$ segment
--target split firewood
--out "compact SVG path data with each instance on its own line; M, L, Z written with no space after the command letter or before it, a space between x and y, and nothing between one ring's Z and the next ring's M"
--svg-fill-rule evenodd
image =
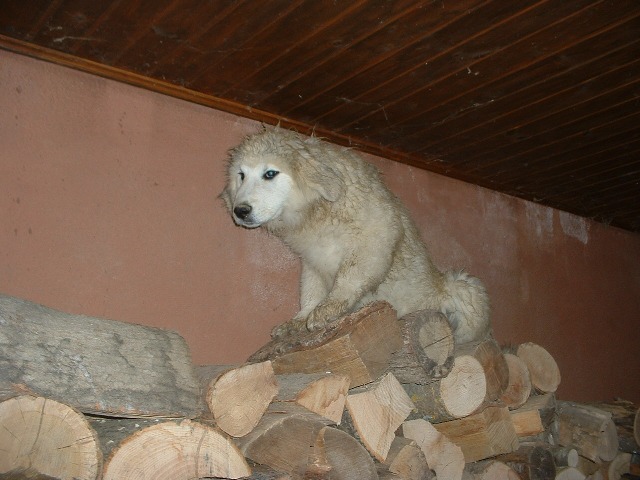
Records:
M514 452L503 454L496 457L496 460L500 461L508 465L520 476L522 480L555 480L556 468L553 456L545 444L528 444L522 445Z
M41 395L71 406L85 413L109 414L123 416L196 417L202 410L199 385L186 343L178 334L161 329L61 312L20 299L0 295L0 392L19 391Z
M219 428L230 435L237 437L244 436L254 428L278 392L278 384L270 361L266 361L237 367L211 365L198 367L198 372L203 386L205 401Z
M395 436L395 432L408 416L414 407L406 392L392 373L387 373L384 377L370 384L351 390L346 400L346 406L352 423L357 433L358 437L373 456L380 461L384 461Z
M340 374L287 374L276 376L280 388L277 396L273 403L282 402L292 402L305 408L327 419L336 424L340 423L344 411L350 380L348 376Z
M341 373L350 377L350 386L355 387L375 381L387 370L391 354L402 347L402 339L396 315L392 307L386 302L375 302L350 315L341 318L327 325L326 329L315 332L303 333L273 340L251 356L248 361L255 362L271 360L276 374L297 373Z
M187 480L208 477L215 477L235 479L251 475L251 470L244 457L230 439L213 427L186 419L182 421L167 421L144 428L123 440L111 453L110 457L105 463L103 480L119 480L129 478L136 478L139 472L144 472L144 478L152 478L156 480Z
M329 478L339 480L377 480L376 468L372 459L366 450L356 439L344 432L325 425L326 419L310 412L304 415L296 413L276 412L267 412L252 432L236 441L245 456L255 462L292 475L296 479Z
M634 431L638 416L638 409L633 402L620 399L610 402L603 402L591 404L595 407L610 413L616 428L619 441L619 450L625 452L632 453L636 451L640 451L640 445L637 444Z
M553 434L558 444L565 446L571 446L577 450L579 454L595 462L613 460L617 453L619 445L616 428L610 413L592 406L568 402L556 402L556 419L553 426Z
M517 435L523 440L529 437L534 437L546 431L551 425L553 419L555 404L555 398L553 394L545 394L543 395L534 395L529 398L526 403L519 408L510 411L512 421Z
M509 367L499 346L493 338L487 338L477 342L470 342L457 346L455 356L469 355L477 359L483 368L486 379L486 389L485 400L489 402L497 400L505 391L509 384Z
M467 416L476 411L484 403L486 396L486 379L483 367L477 359L469 355L455 356L454 364L449 374L444 378L425 385L409 384L402 384L417 409L414 416L427 419L433 423L437 423Z
M509 353L505 353L504 357L507 364L509 379L508 384L505 390L500 396L500 400L511 409L516 409L522 406L530 396L532 391L532 385L529 371L525 362L516 355Z
M430 480L435 478L435 474L429 467L424 453L415 441L402 437L396 436L391 444L389 451L386 458L383 463L388 467L389 472L393 473L405 480Z
M99 476L102 466L102 457L98 444L97 435L81 413L68 406L53 400L41 397L19 396L0 402L0 475L16 475L46 476L65 479L94 480Z
M463 418L433 425L437 430L462 449L464 456L465 462L469 463L493 457L499 454L513 452L519 447L519 442L507 407L500 407L493 406L485 408L482 412Z
M494 460L485 460L480 462L468 463L465 467L465 471L469 476L471 480L520 480L520 476L510 467L504 463Z
M608 464L604 470L606 480L620 480L626 474L630 473L631 454L626 452L618 452L613 460Z
M555 480L585 480L587 476L578 469L574 467L562 467L557 469L557 474L556 472Z
M569 447L565 447L549 445L549 449L553 455L555 463L557 467L578 467L579 461L579 455L576 449Z
M452 327L444 314L431 310L423 310L403 316L399 321L403 342L402 348L391 355L389 369L401 383L425 384L446 376L452 368L454 359L454 341Z
M560 383L561 379L560 371L554 358L548 351L539 345L532 343L525 343L518 346L516 352L517 356L525 362L529 371L532 384L535 389L542 393L552 393L556 391Z
M404 437L415 441L424 453L430 468L435 472L438 479L457 480L461 480L465 466L465 462L463 453L460 447L451 442L446 436L442 434L430 423L422 419L416 419L403 422L402 431Z

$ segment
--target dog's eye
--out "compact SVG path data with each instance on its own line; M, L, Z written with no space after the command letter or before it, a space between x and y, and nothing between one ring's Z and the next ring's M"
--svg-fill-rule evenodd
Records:
M243 181L245 177L245 174L243 172L239 172L239 176L241 181Z
M269 170L264 173L263 178L266 180L270 180L276 177L279 173L278 171L273 170Z

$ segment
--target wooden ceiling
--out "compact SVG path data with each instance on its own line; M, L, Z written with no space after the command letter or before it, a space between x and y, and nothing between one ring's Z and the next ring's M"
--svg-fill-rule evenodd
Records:
M640 2L636 0L457 1L365 0L0 0L0 47L52 61L270 123L278 122L305 132L314 131L330 140L633 231L640 232Z

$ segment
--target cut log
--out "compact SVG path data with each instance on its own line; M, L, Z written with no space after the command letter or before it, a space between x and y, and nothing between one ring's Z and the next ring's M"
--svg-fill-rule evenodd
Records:
M387 370L391 354L402 347L402 339L396 315L392 307L386 302L376 302L331 323L323 330L273 340L249 358L250 362L272 361L274 370L277 374L298 373L339 373L349 376L351 386L356 387L375 381Z
M586 478L585 474L581 472L581 471L574 467L562 467L557 469L557 474L556 472L555 480L585 480Z
M462 450L445 436L436 430L432 424L422 419L416 419L404 422L402 426L403 436L415 441L424 453L430 468L435 472L438 479L457 480L461 480L465 465L464 456Z
M278 394L278 384L270 361L244 365L236 368L225 366L199 366L198 373L204 388L205 400L219 428L230 435L237 437L245 436L255 427L273 399Z
M515 451L520 445L507 407L497 407L493 406L485 408L482 412L460 419L437 424L433 426L451 441L461 448L467 463L483 460L501 454Z
M344 410L350 380L348 376L339 374L287 374L276 376L280 389L274 402L292 402L305 408L327 419L336 424L340 423Z
M276 470L291 474L295 478L327 478L339 480L377 480L377 472L372 459L364 447L357 442L354 438L342 431L326 426L322 417L313 414L305 415L269 412L261 419L255 430L236 441L247 458Z
M178 334L160 329L60 312L26 301L0 294L0 392L27 391L74 407L83 412L124 416L196 417L201 411L200 388L186 343Z
M554 458L555 463L557 467L577 467L579 463L579 455L576 449L570 447L550 446L550 450Z
M399 321L403 342L402 348L392 354L389 366L390 370L401 383L425 384L446 376L452 368L454 359L454 339L451 325L444 314L431 310L423 310L403 316Z
M608 480L620 480L626 474L630 473L631 454L626 452L618 452L615 457L608 465L606 468L606 474L605 478Z
M475 342L471 342L460 345L456 348L455 357L468 355L477 359L483 368L486 379L486 391L485 400L489 402L497 400L505 391L509 384L509 368L502 352L496 341L492 338L488 338L481 341Z
M526 403L519 408L511 411L511 417L517 436L523 439L541 434L549 427L553 416L555 404L555 398L552 393L542 395L534 395L529 398Z
M118 480L137 477L144 471L144 478L152 478L156 480L187 480L208 477L218 477L235 479L251 475L250 467L238 449L224 434L212 427L189 420L178 422L168 421L147 427L128 437L114 449L105 464L103 480Z
M393 473L405 480L430 480L435 478L435 473L429 467L425 455L416 442L407 438L395 436L384 463L388 468L389 472Z
M16 476L20 472L25 475L46 475L54 478L88 480L95 480L100 474L102 467L102 456L99 448L96 434L81 413L66 405L42 397L21 396L0 402L0 474L12 474Z
M509 375L509 381L507 387L499 399L511 409L517 409L525 403L531 394L532 390L532 384L528 368L525 362L516 355L509 353L505 353L504 357L507 364Z
M525 362L529 371L532 384L535 389L542 393L552 393L556 391L560 383L561 379L560 371L554 358L545 348L533 343L525 343L518 346L517 351L517 356Z
M481 462L470 463L465 466L465 472L468 473L473 480L520 480L520 476L510 467L504 463L494 460L479 461Z
M486 396L486 377L482 366L479 361L472 356L462 355L455 358L453 366L448 376L441 380L435 381L426 385L402 384L416 407L416 417L428 419L431 423L437 423L467 416L476 411L484 403Z
M514 452L500 455L496 457L496 460L503 462L509 466L520 476L522 480L555 480L556 468L552 454L545 445L522 445Z
M616 428L610 413L592 406L568 402L557 402L556 409L556 418L553 428L554 437L560 445L573 447L583 456L595 462L613 460L617 453L619 445Z
M368 385L357 388L350 391L346 401L346 406L355 429L360 439L372 455L380 461L384 461L395 436L395 432L402 424L414 407L406 392L392 373L388 373L379 380Z
M634 429L638 410L635 404L632 402L620 399L610 402L603 402L592 404L595 407L610 413L613 421L616 427L619 443L619 449L624 452L631 453L636 451L640 451L640 446L636 442Z

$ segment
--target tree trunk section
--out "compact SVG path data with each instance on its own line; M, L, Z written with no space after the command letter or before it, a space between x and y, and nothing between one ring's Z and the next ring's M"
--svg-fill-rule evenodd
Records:
M425 455L415 441L402 437L395 436L386 458L383 463L388 467L389 472L396 474L405 480L430 480L435 478L435 474L429 468Z
M280 389L274 402L291 402L301 406L329 420L335 424L339 424L343 416L350 380L348 376L337 374L287 374L276 376Z
M395 436L395 432L408 416L414 407L406 392L392 373L388 373L379 380L368 385L351 390L346 400L347 409L354 427L360 439L372 455L380 461L384 461Z
M464 355L468 355L477 359L481 365L484 371L486 379L486 392L485 401L492 402L498 399L504 392L509 384L509 368L500 347L493 338L488 338L478 342L471 342L460 345L456 348L456 357Z
M517 351L517 356L525 362L529 371L532 384L535 389L542 393L552 393L556 391L561 381L561 377L559 369L555 360L547 350L537 344L531 343L525 343L518 346Z
M484 403L486 396L486 379L483 367L477 359L468 355L462 355L455 358L454 364L448 376L443 379L434 381L428 385L405 384L403 386L416 407L417 412L415 416L426 418L433 423L437 423L467 416L474 412Z
M27 475L46 475L54 478L88 480L95 480L102 471L102 457L98 444L97 435L81 413L66 405L42 397L21 396L0 402L0 474Z
M509 381L507 387L499 399L511 409L516 409L522 406L527 400L531 394L532 390L532 385L529 371L525 362L516 355L509 353L505 353L504 356L508 369Z
M464 472L469 474L473 480L520 480L520 476L510 467L504 463L494 460L486 460L467 464Z
M539 445L522 445L519 449L514 452L497 456L496 460L503 462L509 466L520 476L522 480L555 480L556 469L552 453L545 446Z
M592 406L568 402L557 402L556 411L556 420L554 426L554 437L560 445L573 447L583 456L595 462L613 460L617 454L619 445L616 428L610 413Z
M507 407L487 407L482 412L463 418L433 425L437 430L462 449L466 463L468 463L486 459L500 454L514 452L520 445Z
M390 361L390 370L401 383L425 384L446 376L452 368L454 359L454 340L451 326L446 317L442 313L431 310L422 310L404 316L399 320L403 343L402 348L392 354Z
M391 354L402 347L402 339L396 315L392 307L386 302L375 302L350 315L331 323L323 330L273 340L250 357L248 361L255 362L272 360L274 370L277 374L298 373L339 373L349 376L351 386L356 387L375 381L387 370Z
M124 416L196 417L201 411L200 389L188 348L183 338L174 332L143 326L60 312L31 302L0 295L0 390L6 396L15 396L7 391L30 392L74 407L83 412Z
M368 480L377 480L377 472L372 459L364 447L352 437L344 432L325 425L326 420L316 414L301 415L296 413L276 412L268 412L262 419L254 431L236 441L246 457L258 463L289 474L295 479Z
M407 421L403 423L402 428L403 436L415 441L417 445L421 448L427 460L428 466L435 472L438 479L457 480L461 480L465 465L464 456L460 447L456 445L435 429L433 425L425 420L419 419Z
M235 479L251 475L251 469L237 447L223 434L212 427L189 420L178 421L168 421L144 428L123 440L112 452L105 465L103 480L118 480L136 478L144 471L144 478L152 478L156 480L188 480L209 477L215 477Z
M264 362L244 365L236 368L221 366L207 366L199 367L198 372L204 387L205 401L219 428L230 435L237 437L245 436L255 427L273 399L278 394L278 384L270 360Z

